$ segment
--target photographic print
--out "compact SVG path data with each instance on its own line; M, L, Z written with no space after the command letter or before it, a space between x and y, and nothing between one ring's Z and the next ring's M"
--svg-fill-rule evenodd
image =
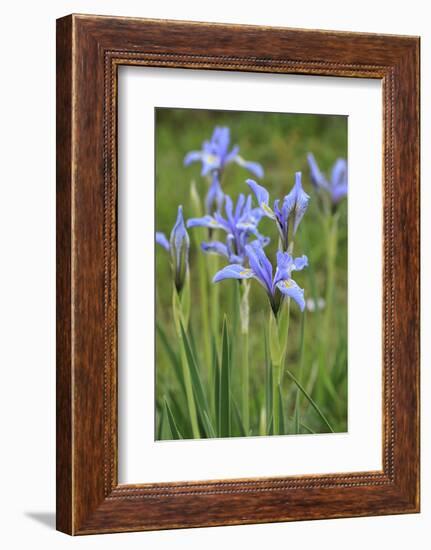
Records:
M347 278L348 231L347 226L348 169L347 164L347 117L338 115L302 114L155 108L156 158L155 204L156 346L156 407L155 440L163 440L309 434L346 432L348 419Z

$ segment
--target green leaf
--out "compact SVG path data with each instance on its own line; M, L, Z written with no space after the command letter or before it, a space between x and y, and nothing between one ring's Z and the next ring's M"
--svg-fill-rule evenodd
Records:
M206 429L208 432L208 437L212 438L216 438L217 436L217 434L215 432L210 419L206 411L204 411L203 414L205 422Z
M220 385L219 408L219 433L221 437L229 437L231 433L231 422L230 399L230 367L229 360L230 356L229 343L229 338L226 317L224 317L222 335L222 353L220 369Z
M190 315L191 300L190 279L190 275L187 269L184 285L179 298L180 298L182 316L182 320L185 327L188 328Z
M184 439L188 439L193 438L193 432L190 424L189 417L187 413L187 404L186 400L184 400L182 395L179 396L177 391L170 390L167 397L169 404L170 408L175 419L175 421L179 431L182 435ZM180 400L178 399L180 396Z
M156 408L156 440L162 440L162 414L159 408L157 406Z
M335 433L332 427L328 421L326 417L318 406L315 402L303 387L294 375L286 368L286 373L289 377L297 386L301 392L306 398L325 424L329 429L333 433Z
M298 375L298 379L301 384L302 382L302 377L304 358L304 343L305 321L305 311L301 316L300 346L299 370ZM294 419L295 433L298 434L300 433L300 400L301 394L299 388L297 388L296 393Z
M220 389L220 374L219 361L218 357L217 348L214 336L212 338L212 378L214 385L213 405L214 415L214 424L217 430L217 435L220 436L219 429L219 411Z
M200 364L198 360L199 357L198 354L194 332L192 328L191 323L188 328L188 335L191 349L194 357L195 357L197 365L198 364Z
M285 422L284 412L283 399L281 388L280 384L278 387L279 399L279 433L282 434L282 435L286 433Z
M177 355L170 344L167 336L160 324L156 321L156 327L160 340L167 355L173 367L176 376L179 382L184 395L186 395L185 384L182 371L181 366L179 359Z
M160 439L163 440L172 440L173 436L168 421L165 407L164 406L161 410L161 420L160 418L161 428Z
M240 314L239 316L240 311L241 297L240 285L241 281L232 280L232 291L233 295L232 304L232 333L234 339L239 338L240 330Z
M310 261L309 265L307 267L306 272L309 280L309 284L311 291L311 295L313 300L316 307L316 314L321 316L321 313L317 310L318 296L315 271L314 270L314 262ZM302 246L303 250L309 250L312 245L308 233L308 228L306 224L301 226Z
M205 429L205 434L207 437L211 437L210 433L214 433L214 430L209 421L209 409L208 404L194 355L191 348L189 340L184 330L182 323L180 323L181 336L183 340L186 357L188 364L192 383L193 393L196 403L197 412L201 421L201 422Z
M165 411L165 415L168 421L170 429L173 439L183 439L183 438L176 424L175 420L168 403L165 397L164 403Z
M272 434L272 395L273 391L272 384L273 386L272 373L272 366L269 352L268 335L266 329L264 332L264 340L265 362L265 404L266 410L267 430L267 434L270 435Z
M273 427L273 423L272 412L271 410L270 416L268 419L267 435L274 435Z
M287 349L290 315L290 299L284 300L276 318L272 311L270 312L268 328L269 326L269 350L272 363L278 365L283 365ZM280 382L280 379L275 382ZM280 370L280 376L282 373Z
M311 434L315 434L316 432L311 428L307 425L302 422L300 422L300 427L304 429L307 433ZM294 421L294 418L292 417L288 419Z
M232 407L235 420L236 423L238 427L239 432L239 436L244 437L251 434L246 433L246 432L241 416L239 409L235 400L233 398L232 401Z
M300 424L302 428L303 428L308 432L311 434L315 434L316 432L313 430L307 425L302 422Z

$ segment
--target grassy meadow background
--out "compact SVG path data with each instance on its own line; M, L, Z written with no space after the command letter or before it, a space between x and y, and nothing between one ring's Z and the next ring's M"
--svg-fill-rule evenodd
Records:
M311 183L306 156L309 151L314 154L321 170L328 176L337 157L347 158L347 118L341 116L215 111L164 108L156 110L156 192L155 196L156 224L155 230L164 232L168 238L175 221L178 205L183 204L185 220L194 216L189 198L192 179L203 202L208 186L207 179L200 176L201 164L196 163L184 168L183 161L186 152L200 149L203 141L210 138L215 126L228 126L231 131L231 146L240 145L240 154L244 159L259 162L265 170L265 177L260 181L243 168L233 163L226 168L223 180L223 192L230 194L235 203L239 193L252 193L244 181L250 176L269 190L271 206L274 199L283 197L293 188L295 171L302 171L304 188L311 198L309 207L299 227L295 240L295 255L308 255L309 267L294 274L294 279L305 291L306 300L324 298L327 284L326 245L317 194ZM330 330L322 334L325 309L314 311L305 310L303 328L299 309L292 303L286 363L318 405L336 432L347 431L347 202L345 198L339 205L338 249L334 277L333 307ZM252 279L250 293L250 424L253 435L258 435L262 409L265 398L265 344L263 334L268 321L269 307L267 296L258 283ZM165 346L156 331L156 439L163 439L158 421L165 397L169 402L174 416L181 423L182 408L181 399L182 391ZM156 320L173 346L176 342L172 314L171 272L168 253L156 245ZM286 423L293 422L293 413L296 400L300 398L301 416L300 433L321 433L329 431L309 402L298 394L296 387L286 376L282 383L285 402ZM196 254L204 254L194 246L193 229L188 229L191 241L190 257L191 299L190 327L203 378L207 369L202 363L200 300ZM220 312L226 312L232 323L232 299L235 281L219 282ZM271 261L275 257L277 239L274 222L264 217L259 226L259 232L273 239L265 250ZM240 391L234 364L231 374L233 393ZM215 273L213 261L207 263L210 279ZM218 256L218 270L229 262Z

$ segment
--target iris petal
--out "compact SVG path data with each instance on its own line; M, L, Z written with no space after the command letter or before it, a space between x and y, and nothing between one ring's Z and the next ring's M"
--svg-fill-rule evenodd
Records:
M175 284L178 292L180 292L184 283L186 274L188 269L188 264L190 241L184 222L182 206L179 204L178 209L176 222L172 230L170 237L170 251L174 267L175 275Z
M202 159L202 155L203 155L202 151L191 151L185 155L184 161L184 165L187 166L194 162L201 161Z
M189 243L189 239L184 222L182 206L179 204L178 209L176 222L172 230L170 237L170 247L178 253L184 242L185 244Z
M344 184L347 179L347 163L345 159L339 158L334 164L331 174L331 182L333 187Z
M165 234L161 232L156 232L156 243L162 246L165 250L169 251L170 247L169 242Z
M348 191L347 186L347 163L345 159L339 158L335 163L332 170L331 179L331 191L332 199L333 203L337 204L340 200L346 196Z
M233 203L231 198L228 194L225 197L225 209L227 217L229 223L233 225L235 222L233 214Z
M211 215L215 211L219 211L222 206L224 198L224 194L221 188L217 172L214 172L211 184L208 191L205 201L205 205L207 213Z
M213 241L209 242L202 242L201 245L202 250L207 253L212 253L220 255L229 258L228 249L228 247L223 243L219 241Z
M265 253L260 242L255 240L245 247L247 255L249 260L250 266L254 272L257 278L266 288L269 294L272 294L272 266Z
M230 142L230 129L227 127L215 127L212 137L211 142L214 147L218 152L221 158L226 157Z
M232 149L226 156L224 160L225 164L235 161L235 160L238 155L240 149L238 145L235 145Z
M202 165L201 176L205 176L216 170L221 169L221 159L218 154L210 153L202 153Z
M268 205L269 199L269 192L262 186L258 184L258 183L251 179L247 179L246 182L252 190L256 197L259 206L261 207L262 203Z
M289 279L291 272L293 264L293 259L291 255L287 252L277 251L277 265L276 272L274 277L273 286L274 289L278 282L284 279Z
M245 202L245 198L244 194L241 193L238 197L237 202L235 209L235 221L237 221L240 219L244 206Z
M330 195L332 203L336 205L340 200L346 196L348 191L347 186L347 160L339 157L334 164L331 171L331 178L329 183L320 170L312 153L308 153L307 157L310 169L310 176L313 183L317 188L326 190Z
M239 264L232 264L227 266L221 270L214 276L213 281L215 283L225 279L250 279L255 275L251 269L247 269L243 266Z
M307 158L310 170L310 176L313 184L318 188L323 188L329 191L329 184L328 182L320 170L318 166L314 156L312 153L308 153Z
M216 229L221 227L217 220L212 216L208 215L207 215L200 218L190 218L187 222L187 226L188 228L197 227L206 227Z
M277 283L277 287L281 293L293 299L298 305L303 312L305 307L304 291L305 290L301 289L293 279L285 279Z
M308 266L308 260L307 256L303 255L300 257L298 257L294 259L292 269L293 270L299 271L303 269Z
M284 199L283 209L287 216L294 215L293 226L293 233L295 234L300 223L308 207L310 196L303 190L301 180L301 172L296 172L294 186L288 195Z
M332 188L331 192L332 196L332 200L334 204L336 204L348 194L348 190L347 183L345 183Z
M251 161L247 161L243 159L239 156L237 156L235 160L236 160L237 164L238 164L246 169L250 172L256 177L262 179L264 176L264 172L263 167L259 163Z

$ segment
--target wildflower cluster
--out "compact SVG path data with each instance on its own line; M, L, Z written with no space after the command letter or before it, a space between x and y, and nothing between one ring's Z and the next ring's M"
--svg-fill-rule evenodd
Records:
M263 176L263 170L258 163L242 161L238 154L239 149L235 146L229 153L229 129L216 127L210 141L204 142L202 151L193 151L185 156L185 165L199 159L202 163L202 174L211 176L211 182L206 201L206 213L205 217L188 219L187 228L199 226L212 230L221 229L224 235L224 242L216 239L200 244L204 252L218 254L228 259L230 263L216 274L213 279L214 284L228 278L242 280L253 278L259 282L266 291L273 314L277 315L284 297L289 297L296 301L302 312L305 306L304 292L291 277L292 271L305 268L308 263L307 257L293 258L290 244L308 207L309 197L302 188L301 173L297 172L294 186L284 198L275 200L272 209L269 205L269 191L252 179L245 180L256 198L257 206L252 205L252 195L245 196L242 192L238 197L235 204L231 197L222 191L219 178L226 165L234 160L258 176ZM263 249L270 241L270 237L262 235L257 227L264 216L275 221L279 236L279 249L277 253L274 267Z
M267 296L269 321L265 331L271 376L265 382L265 417L258 418L260 435L286 433L285 416L283 412L283 371L286 360L291 300L302 313L306 307L311 311L310 298L306 300L304 291L294 279L294 274L309 266L306 254L294 255L294 242L299 227L309 207L310 197L302 187L302 172L295 172L293 184L283 197L273 197L260 181L264 176L264 170L258 162L245 160L239 153L239 146L231 144L229 128L216 126L209 140L204 141L200 149L187 153L184 158L185 167L198 161L201 165L201 174L207 182L203 206L196 187L192 184L191 201L194 217L185 216L182 205L178 206L176 219L169 236L156 231L156 242L169 253L172 278L172 318L177 337L178 357L162 329L158 328L180 380L187 414L181 414L182 430L178 427L165 395L159 425L161 438L206 437L228 437L236 430L244 436L256 433L256 421L251 417L255 410L250 406L249 363L250 351L249 342L250 280L256 280ZM336 228L339 215L338 204L347 194L347 165L344 159L337 159L329 179L321 172L313 155L309 153L307 158L310 170L310 178L318 197L317 206L323 205L324 228L328 243L328 276L329 280L336 252ZM198 354L194 346L193 327L189 322L191 301L189 269L190 236L187 230L192 230L195 245L203 253L217 256L224 261L213 258L207 263L204 256L198 255L197 270L201 305L202 337L206 390L202 382ZM221 322L219 315L219 282L228 279L239 281L231 287L236 293L232 302L234 318L240 321L232 324L234 352L231 348L227 317ZM226 179L232 162L243 168L257 179L245 179L243 191L235 197L226 192ZM232 363L240 368L240 394L239 409L229 387ZM265 217L273 222L269 236L263 231L264 221ZM331 304L331 285L322 304ZM327 314L323 330L329 331L331 318ZM333 431L324 415L319 411L322 421ZM232 424L235 415L237 427L233 431Z
M230 130L226 127L216 127L210 140L204 141L201 150L188 152L183 162L186 166L197 161L202 163L201 174L212 178L205 200L206 216L188 219L187 228L205 227L211 230L222 230L225 240L215 239L200 243L204 252L217 254L226 258L230 263L214 276L213 283L229 278L238 279L256 279L264 288L268 296L272 310L276 316L284 296L292 298L303 312L305 305L304 292L291 277L292 271L301 270L309 264L306 255L295 258L291 255L294 237L308 207L310 198L302 187L301 172L296 172L294 186L282 200L275 199L271 208L269 191L252 179L245 180L256 198L257 206L253 208L251 195L240 194L234 203L231 197L223 192L220 182L221 175L228 164L234 162L247 169L258 177L263 177L264 172L260 163L244 160L239 154L239 147L235 146L230 150ZM156 242L170 252L176 291L181 292L188 269L189 238L183 219L182 206L178 206L177 219L168 241L163 233L156 233ZM338 159L333 167L330 181L322 174L312 153L308 153L311 180L319 192L326 192L335 206L347 193L347 165L345 159ZM267 217L275 222L279 238L279 247L274 267L263 249L271 240L259 232L258 227L262 217Z

